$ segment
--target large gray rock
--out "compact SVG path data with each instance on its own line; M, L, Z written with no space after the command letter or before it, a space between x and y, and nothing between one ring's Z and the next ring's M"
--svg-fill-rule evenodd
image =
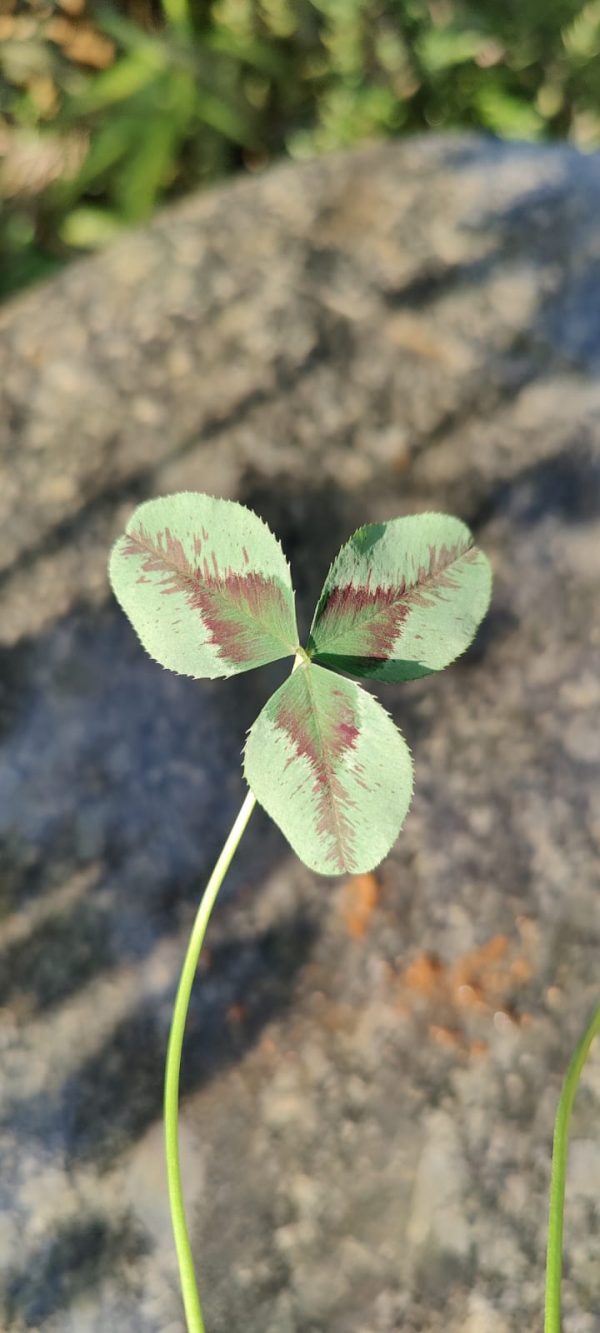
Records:
M412 813L377 882L325 883L300 866L266 818L256 815L217 911L193 1004L184 1071L183 1155L209 1333L435 1333L501 1333L540 1326L552 1122L562 1071L591 1005L599 999L600 705L598 591L600 572L600 170L597 160L561 150L432 137L273 172L195 199L3 310L0 521L2 601L0 987L3 1097L0 1118L0 1259L6 1292L3 1327L58 1333L182 1333L161 1159L161 1071L177 970L200 887L242 797L239 756L245 731L280 672L212 685L169 676L147 660L106 588L106 552L135 501L184 486L238 498L256 507L281 534L293 567L305 619L335 547L359 522L432 507L457 512L474 526L497 571L493 608L473 650L444 674L380 692L414 748L417 783ZM591 1060L576 1111L567 1226L566 1331L599 1331L600 1064Z

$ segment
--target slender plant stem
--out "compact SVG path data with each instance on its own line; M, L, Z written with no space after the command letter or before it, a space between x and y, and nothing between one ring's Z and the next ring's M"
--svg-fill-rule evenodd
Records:
M163 11L168 24L181 33L188 33L191 26L190 9L188 0L163 0Z
M554 1135L547 1250L545 1314L544 1333L561 1333L561 1295L564 1207L570 1119L579 1080L593 1039L600 1031L600 1006L593 1015L575 1051L566 1074L557 1111Z
M183 965L174 1008L167 1052L164 1094L165 1143L170 1207L188 1333L206 1333L196 1281L183 1201L179 1151L178 1119L181 1054L190 996L209 919L219 890L256 803L254 796L249 791L228 836L203 893L193 927Z

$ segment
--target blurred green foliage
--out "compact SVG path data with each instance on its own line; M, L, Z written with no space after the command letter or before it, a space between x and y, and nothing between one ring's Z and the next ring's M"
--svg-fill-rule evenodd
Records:
M532 139L565 136L584 147L600 146L600 0L364 0L162 0L132 0L112 8L90 0L0 0L0 296L47 273L77 251L100 246L122 227L149 217L158 203L241 167L256 171L278 154L304 157L374 138L430 128L476 127L502 136Z

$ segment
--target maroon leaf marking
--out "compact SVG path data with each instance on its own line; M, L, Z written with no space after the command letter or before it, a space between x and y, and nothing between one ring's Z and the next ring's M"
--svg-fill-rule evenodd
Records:
M185 595L189 607L199 612L220 657L236 665L265 659L258 636L259 631L280 645L283 641L277 631L278 623L286 623L288 615L286 600L277 583L256 572L241 574L228 570L220 572L215 552L210 553L212 572L206 554L196 568L188 560L181 541L167 528L153 537L141 527L127 535L124 556L143 557L138 583L148 583L152 574L162 574L161 593L166 596L176 593ZM203 543L197 536L194 540L195 553L200 556ZM208 536L203 528L203 536L206 541Z
M331 709L319 705L311 691L309 674L311 667L299 669L290 682L290 688L284 692L278 703L275 722L291 741L297 755L308 759L313 775L312 789L317 803L317 831L320 837L333 837L338 871L343 872L346 862L344 852L351 852L355 836L350 815L356 804L349 796L338 773L341 762L347 752L355 749L360 735L355 712L343 690L336 686L331 689ZM287 760L287 767L294 762L294 756Z
M396 586L370 588L371 570L364 585L340 585L333 588L318 618L318 642L329 652L335 641L353 636L352 649L355 655L387 660L393 656L402 625L414 606L426 607L433 605L440 590L456 588L457 583L451 567L460 558L472 560L478 554L474 548L458 543L451 547L443 546L437 549L431 545L428 564L419 566L416 577L409 585L404 577Z
M141 567L142 571L138 578L138 583L147 583L152 581L143 575L159 572L166 576L163 580L163 589L164 593L183 591L187 580L193 579L193 570L186 556L181 541L173 536L168 528L153 540L147 530L140 526L137 531L128 533L123 553L127 557L146 557Z
M368 583L361 588L351 584L335 587L329 597L318 623L319 640L326 644L328 652L335 641L350 635L358 637L351 642L356 655L386 659L390 657L401 625L408 615L410 607L400 601L398 588L376 588L371 590Z
M283 616L287 613L283 595L274 583L257 573L242 575L229 572L220 579L205 578L189 599L190 606L200 611L221 656L238 665L263 657L258 629L280 645L281 641L268 623L276 611Z

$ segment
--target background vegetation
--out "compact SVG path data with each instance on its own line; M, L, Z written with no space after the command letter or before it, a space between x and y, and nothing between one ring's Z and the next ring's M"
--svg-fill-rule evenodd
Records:
M477 127L503 136L533 139L568 137L584 148L600 146L600 0L357 0L162 0L127 0L110 8L93 0L0 0L0 296L48 273L75 252L101 245L122 227L148 218L159 203L241 167L255 171L280 154L303 157L365 140L430 128Z

